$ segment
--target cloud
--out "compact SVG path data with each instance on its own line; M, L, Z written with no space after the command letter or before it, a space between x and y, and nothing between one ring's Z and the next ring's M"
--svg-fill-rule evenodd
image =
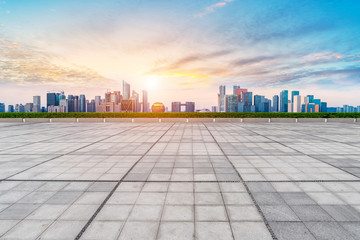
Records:
M0 83L10 83L20 85L50 85L94 87L104 84L110 84L116 81L104 77L95 71L89 68L66 63L58 57L41 51L37 49L27 46L17 42L8 41L4 40L0 40Z
M235 1L233 0L224 0L221 2L219 2L209 6L205 7L205 9L201 12L195 15L195 17L199 18L203 17L208 14L212 13L216 11L216 9L224 7L229 3Z

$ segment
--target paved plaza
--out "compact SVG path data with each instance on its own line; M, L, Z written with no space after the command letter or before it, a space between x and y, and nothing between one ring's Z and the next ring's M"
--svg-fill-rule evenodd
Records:
M156 239L172 240L183 239L215 240L228 239L262 240L273 239L305 240L310 239L328 239L351 240L360 239L360 123L154 123L8 123L2 122L0 128L0 239L85 239L89 240L126 239L143 240Z

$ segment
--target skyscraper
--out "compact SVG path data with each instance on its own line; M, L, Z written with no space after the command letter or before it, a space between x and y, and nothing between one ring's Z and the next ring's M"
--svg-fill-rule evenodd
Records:
M130 99L130 84L129 84L125 81L123 79L123 99Z
M145 90L143 90L142 93L142 112L149 112L148 105L149 107L148 100L148 92Z
M52 106L56 106L56 94L54 93L47 93L47 107Z
M41 97L39 96L33 96L33 112L41 112Z
M237 93L236 89L241 89L240 86L241 85L234 85L233 88L233 94L236 95Z
M221 112L225 112L225 101L226 89L225 85L221 85L219 88L218 101L218 111Z
M79 111L80 112L86 112L86 98L84 94L81 94L80 96Z
M8 112L14 112L14 106L12 105L8 105Z
M186 102L185 105L185 112L195 112L195 102Z
M172 102L171 107L171 112L181 112L181 102Z
M291 102L294 103L294 96L298 96L299 95L299 91L292 91L291 96Z
M279 97L278 95L274 95L273 97L273 101L272 112L279 112Z
M280 112L288 112L288 90L283 90L280 94Z
M212 106L211 108L212 112L217 112L217 106Z
M301 112L302 101L301 103L301 101L302 97L298 95L296 95L295 97L294 95L293 108L293 112Z
M33 103L26 103L25 106L25 112L33 112Z
M262 112L261 102L262 104L264 97L264 96L259 95L255 95L254 98L255 111L258 112Z
M101 104L101 96L95 96L95 103L97 104Z
M226 95L225 104L225 109L226 107L225 111L228 112L238 112L238 100L237 102L238 96L236 95Z
M4 103L0 103L0 112L5 112L5 104Z

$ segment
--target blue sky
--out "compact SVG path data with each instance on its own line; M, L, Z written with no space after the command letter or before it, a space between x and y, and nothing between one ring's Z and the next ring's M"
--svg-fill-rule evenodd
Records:
M314 94L335 106L346 104L360 105L360 21L360 2L353 0L342 1L320 0L285 1L273 0L256 1L246 0L183 1L146 0L118 1L90 1L0 0L0 101L12 104L30 102L33 95L45 95L46 91L64 90L68 93L78 94L84 93L91 97L104 94L107 89L116 90L121 89L121 80L129 81L135 90L149 89L150 101L162 101L167 105L172 101L196 101L199 107L209 107L216 104L217 87L221 84L230 85L239 84L257 94L263 94L270 97L283 89L299 89L303 95Z

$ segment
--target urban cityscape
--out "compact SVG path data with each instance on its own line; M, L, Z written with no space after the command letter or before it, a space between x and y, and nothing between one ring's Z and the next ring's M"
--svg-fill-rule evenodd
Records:
M122 81L122 91L109 91L105 93L103 98L95 95L95 99L87 99L83 93L79 96L73 95L66 96L63 91L58 93L50 92L47 93L46 105L42 106L40 96L33 96L33 102L24 104L8 105L7 111L4 103L0 103L0 112L48 112L52 113L57 112L253 112L251 113L261 112L314 113L318 112L349 113L360 112L360 106L355 106L343 105L343 107L329 107L326 101L317 98L313 95L301 96L300 91L294 90L295 91L284 90L270 99L260 95L255 95L246 88L242 88L238 85L234 85L232 89L232 94L226 94L226 85L219 86L218 101L218 106L211 106L211 110L206 108L202 109L195 109L195 102L172 102L170 109L160 102L156 102L151 106L148 100L148 91L142 90L140 94L134 90L131 91L131 87L126 81Z

